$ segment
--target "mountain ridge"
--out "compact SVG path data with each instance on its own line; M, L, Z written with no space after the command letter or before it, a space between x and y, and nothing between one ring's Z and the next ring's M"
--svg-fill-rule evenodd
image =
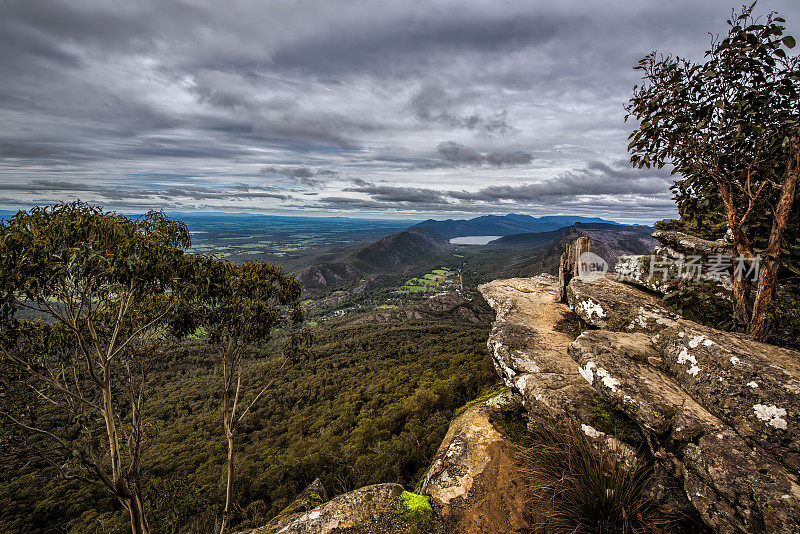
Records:
M451 219L440 221L429 219L412 226L411 229L423 229L447 239L466 236L487 236L494 235L505 236L523 233L533 233L551 231L570 226L576 223L591 223L620 224L615 222L596 217L588 217L565 215L535 217L528 215L511 213L503 216L493 215L486 215L468 219L455 220Z

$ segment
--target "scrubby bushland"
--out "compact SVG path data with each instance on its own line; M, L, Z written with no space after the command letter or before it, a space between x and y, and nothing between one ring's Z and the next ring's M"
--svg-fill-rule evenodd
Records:
M142 489L142 462L148 424L145 393L149 374L164 354L167 327L184 290L183 265L190 238L186 226L155 211L134 219L77 202L19 212L7 221L0 221L0 400L0 457L7 462L30 460L50 467L47 473L101 488L128 512L132 533L147 534L149 527ZM16 315L21 308L38 313L40 319L20 321Z

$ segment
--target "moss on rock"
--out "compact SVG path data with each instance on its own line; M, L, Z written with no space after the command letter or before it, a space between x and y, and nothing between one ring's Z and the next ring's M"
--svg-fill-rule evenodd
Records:
M421 534L428 531L431 527L433 511L430 502L430 497L413 493L407 491L403 491L399 498L398 505L398 515L408 526L411 534Z

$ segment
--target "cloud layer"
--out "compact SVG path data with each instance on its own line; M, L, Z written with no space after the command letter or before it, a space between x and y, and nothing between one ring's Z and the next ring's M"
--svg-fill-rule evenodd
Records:
M626 139L631 126L623 123L623 106L637 80L633 64L653 48L699 59L709 42L708 32L722 32L731 6L726 0L664 2L611 0L599 3L571 0L553 2L466 0L417 3L350 0L243 0L231 3L214 0L132 0L122 4L96 0L4 0L0 10L0 209L79 198L117 209L247 210L269 213L328 213L413 217L507 212L596 214L626 220L648 221L674 214L665 173L632 170L626 162ZM800 28L800 5L791 0L769 0L759 7L784 14L790 33Z

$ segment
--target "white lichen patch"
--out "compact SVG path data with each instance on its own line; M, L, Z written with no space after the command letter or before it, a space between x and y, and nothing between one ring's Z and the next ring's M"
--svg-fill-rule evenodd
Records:
M688 352L687 348L683 347L679 353L677 357L677 362L680 364L686 364L687 362L696 363L696 358Z
M606 314L602 307L599 303L595 303L590 297L586 300L580 302L579 306L589 320L593 315L597 315L598 318L602 318L606 317Z
M751 381L746 385L753 389L758 388L758 384L754 381Z
M678 363L682 365L689 365L689 367L686 371L686 373L696 377L701 370L697 363L697 359L686 347L682 347L680 352L678 354ZM697 342L697 338L693 338L689 343L690 347L692 345L692 341L696 341L695 347L703 341L702 339Z
M696 348L706 339L704 335L699 335L701 336L694 336L688 341L689 348Z
M598 368L596 372L597 376L602 379L602 384L613 392L617 392L617 387L620 383L618 379L614 378L603 368Z
M597 430L591 426L585 424L581 424L581 429L584 433L586 435L591 438L595 439L600 438L605 436L605 433Z
M446 455L448 458L461 455L465 449L465 443L458 439L455 439L448 448Z
M782 386L786 389L786 390L792 393L796 394L800 394L800 384L796 383L787 383Z
M623 404L627 404L634 405L638 404L638 401L629 395L624 395L623 400Z
M594 376L593 370L596 366L594 362L590 361L583 367L579 366L578 368L579 372L584 379L591 385L593 384Z
M525 392L527 384L528 376L524 375L522 375L516 380L515 385L518 391L523 392Z
M772 427L785 430L787 427L787 422L784 418L787 414L786 410L775 405L768 405L757 404L753 406L756 417Z
M686 372L695 378L701 369L697 364L697 360L695 356L690 353L686 347L683 347L677 357L677 363L682 365L689 364L690 366ZM691 346L691 340L690 343Z

